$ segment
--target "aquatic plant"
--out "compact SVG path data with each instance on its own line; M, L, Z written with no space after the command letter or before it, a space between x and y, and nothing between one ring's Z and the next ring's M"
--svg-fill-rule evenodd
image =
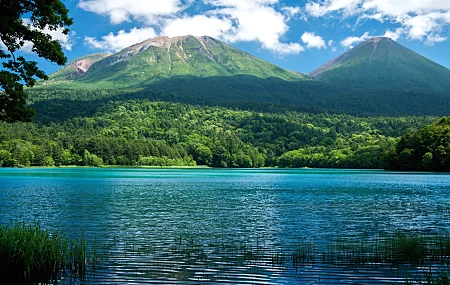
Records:
M404 234L399 233L391 239L386 240L385 244L388 248L388 253L386 257L390 262L395 263L408 263L415 264L422 263L427 255L427 250L426 241L424 237L418 236L408 236Z
M51 233L41 228L40 224L26 225L23 223L11 223L6 226L0 226L0 275L3 279L12 281L16 284L22 283L27 284L43 283L46 284L52 283L58 279L61 275L66 274L79 277L85 274L88 262L87 257L86 240L83 235L80 239L68 240L63 237L57 232ZM92 261L96 262L95 252L91 253Z

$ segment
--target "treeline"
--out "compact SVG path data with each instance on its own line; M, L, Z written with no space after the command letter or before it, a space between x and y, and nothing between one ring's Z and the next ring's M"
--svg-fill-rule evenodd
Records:
M25 123L0 123L0 166L10 166L110 165L188 166L203 165L217 167L260 167L264 166L305 167L382 168L383 164L381 159L383 150L393 146L400 135L421 128L436 119L428 117L367 117L363 118L346 115L316 114L293 112L275 113L248 111L218 107L196 106L178 103L155 102L145 99L140 100L112 101L97 107L95 112L88 117L77 117L47 124Z
M432 171L450 171L450 117L444 117L434 123L415 132L403 135L395 146L392 146L386 154L385 160L387 169L396 170L409 170Z

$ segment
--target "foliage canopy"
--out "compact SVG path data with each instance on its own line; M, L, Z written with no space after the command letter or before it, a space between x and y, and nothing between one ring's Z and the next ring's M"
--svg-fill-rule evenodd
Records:
M0 70L0 102L0 120L9 121L31 121L35 111L26 107L26 94L23 88L23 84L31 88L36 82L36 78L47 79L45 73L38 68L36 61L28 61L22 56L16 57L15 53L28 44L32 45L31 51L39 56L59 65L65 64L67 60L63 53L61 45L58 40L53 39L47 31L55 31L61 29L65 35L69 31L66 27L72 25L72 20L68 15L68 10L60 0L0 0L0 59L2 63L2 70Z
M288 111L281 113L261 112L220 107L202 106L140 99L103 102L102 106L79 105L86 110L76 117L67 118L63 106L69 106L80 111L76 103L46 104L46 110L38 109L37 123L0 123L0 166L6 167L23 166L83 165L88 166L115 165L144 166L182 166L205 165L215 167L256 167L269 166L292 167L373 168L382 168L382 152L396 143L396 138L409 130L416 130L432 122L437 118L421 117L358 117L339 114L313 114ZM50 122L44 123L48 118L53 118Z
M433 171L450 171L450 117L444 117L430 125L423 128L413 133L408 133L402 136L398 143L389 149L385 159L387 163L386 168L394 170L410 170Z

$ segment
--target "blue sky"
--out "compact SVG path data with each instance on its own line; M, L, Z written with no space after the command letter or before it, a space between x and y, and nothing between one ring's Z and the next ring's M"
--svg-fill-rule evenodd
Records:
M57 32L52 32L53 36L62 42L66 55L70 60L83 55L99 52L114 52L138 42L160 35L177 36L192 34L197 36L208 35L226 42L253 55L290 70L307 73L346 51L361 41L374 36L388 36L405 46L445 66L450 69L450 0L309 0L305 1L283 0L63 0L74 20L70 35L65 36ZM39 60L40 67L49 73L59 69L56 65ZM27 54L27 46L21 51ZM29 53L28 58L36 59Z

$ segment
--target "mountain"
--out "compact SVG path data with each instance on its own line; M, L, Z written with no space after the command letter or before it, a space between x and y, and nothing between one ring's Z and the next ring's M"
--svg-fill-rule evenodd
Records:
M369 89L400 89L404 90L415 89L423 89L436 91L450 93L450 70L424 57L388 38L384 37L376 37L361 43L340 56L313 71L308 74L313 79L341 86Z
M141 87L165 79L180 76L190 76L201 77L247 75L259 78L268 78L273 77L288 81L295 81L308 79L305 75L283 69L230 46L213 38L205 36L197 37L189 35L181 37L167 37L161 36L147 40L124 49L110 56L99 58L90 65L83 65L87 58L74 59L75 65L79 63L87 68L83 72L73 73L73 68L69 68L72 64L60 71L50 75L49 83L55 85L75 86L80 85L84 87Z

